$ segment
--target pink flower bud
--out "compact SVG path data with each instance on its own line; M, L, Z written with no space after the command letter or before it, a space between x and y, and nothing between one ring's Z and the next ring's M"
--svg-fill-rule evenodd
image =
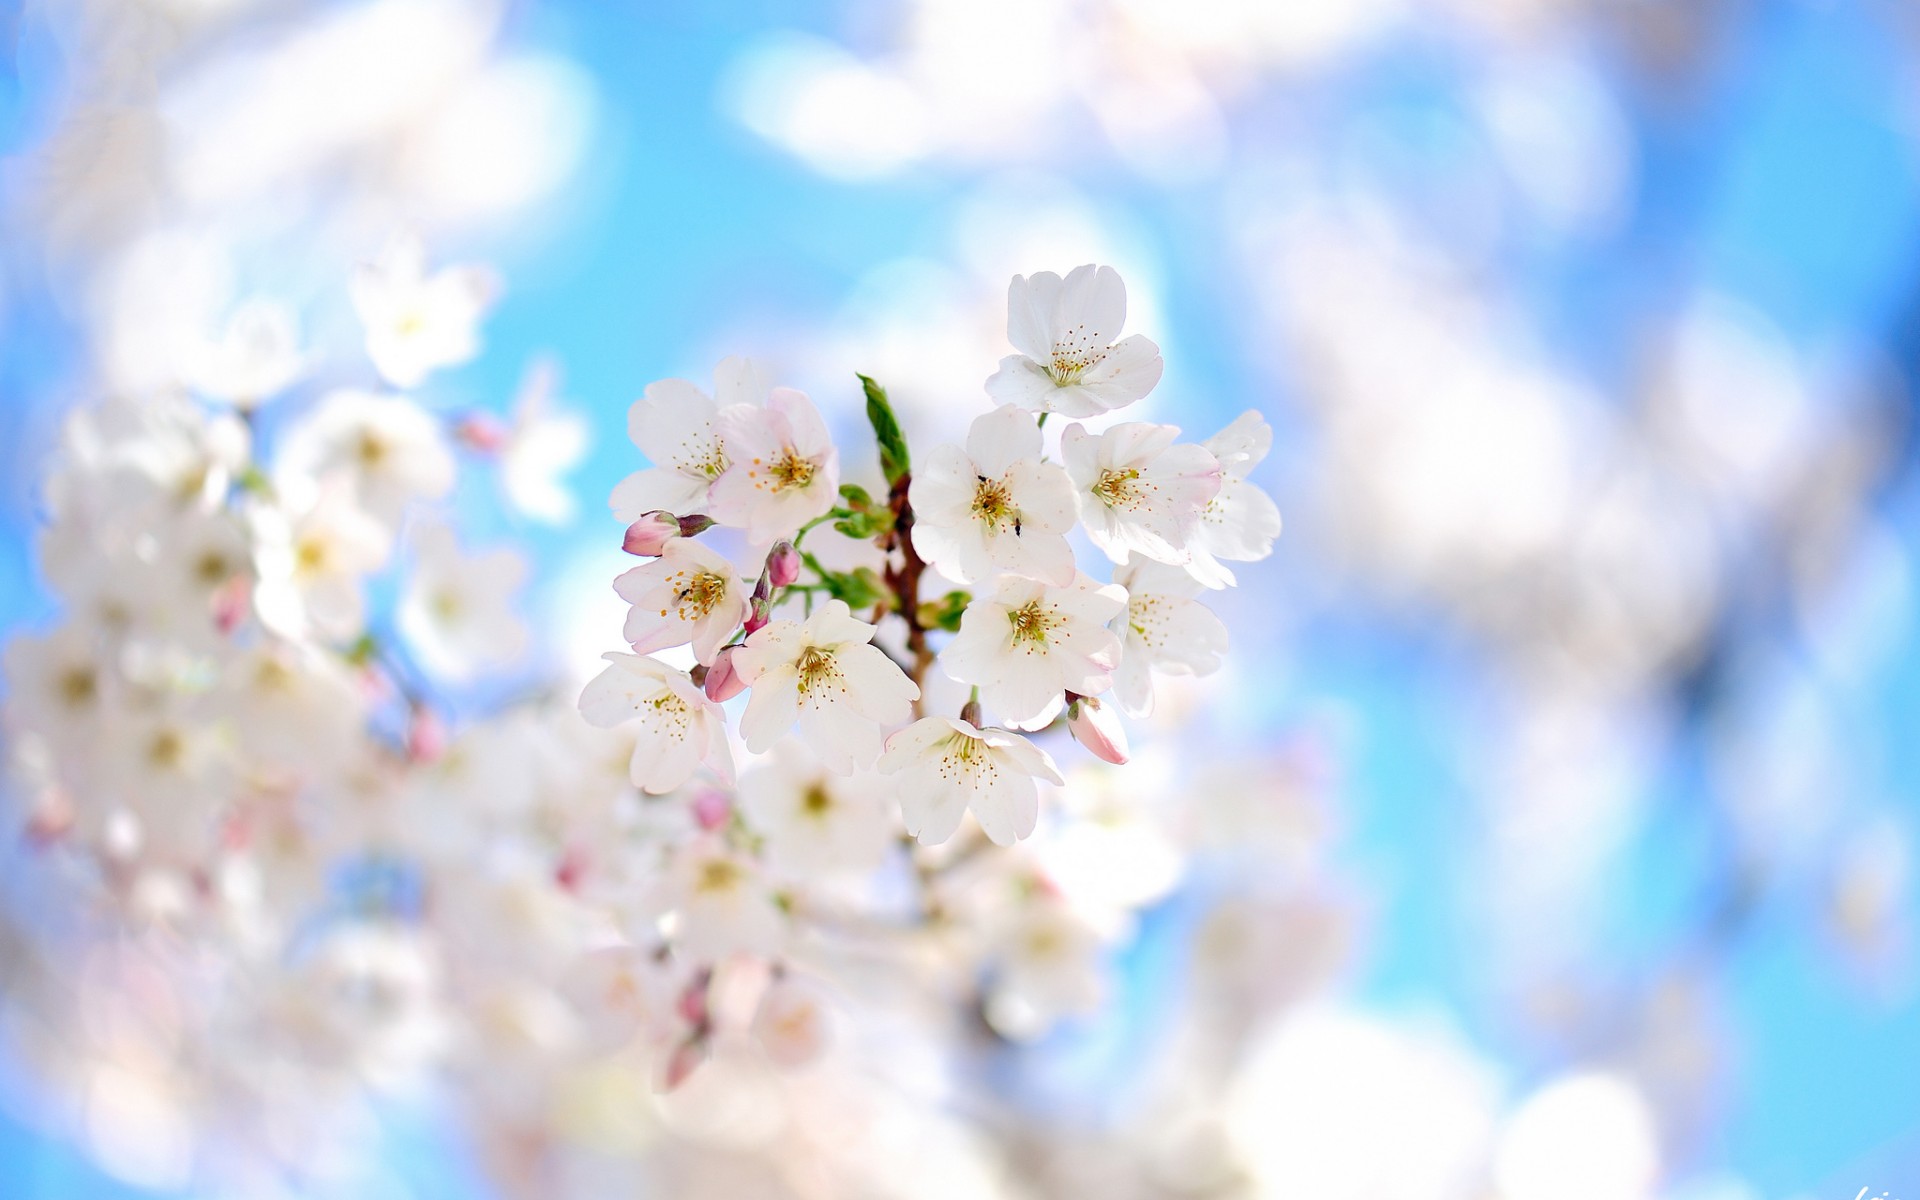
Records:
M708 1004L708 992L712 976L711 969L701 969L681 992L677 1000L676 1008L679 1015L697 1034L710 1026L711 1014Z
M727 824L732 814L732 806L726 794L714 788L702 791L695 796L692 806L693 814L697 824L704 830L711 831L721 828Z
M1099 759L1116 765L1125 764L1129 758L1127 740L1117 714L1095 697L1078 697L1067 707L1068 727L1072 737Z
M231 635L245 619L250 610L252 598L252 581L246 574L238 574L215 590L213 598L213 612L216 629L224 636Z
M770 620L770 615L764 602L756 602L743 624L744 630L749 636L768 624Z
M627 552L639 556L660 556L668 542L680 535L681 523L672 514L662 511L654 511L644 515L627 528L622 548Z
M722 703L741 693L746 688L746 682L735 669L732 660L735 647L725 647L719 651L713 663L709 665L703 685L706 696L717 703Z
M495 454L503 449L509 439L509 431L506 425L494 416L484 413L472 413L461 418L454 426L453 433L458 442L472 451L484 454Z
M444 724L431 709L423 705L416 705L411 710L406 742L407 758L414 763L430 763L440 758L446 750L447 734Z
M776 588L790 586L798 580L803 562L798 551L791 541L781 540L774 545L768 557L766 566L771 585Z
M664 1067L659 1090L664 1092L673 1090L681 1086L708 1057L708 1048L705 1038L691 1038L675 1048Z

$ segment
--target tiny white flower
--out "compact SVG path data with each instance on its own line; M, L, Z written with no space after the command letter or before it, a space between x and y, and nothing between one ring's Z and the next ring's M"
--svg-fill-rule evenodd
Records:
M252 573L252 549L242 524L229 514L202 514L189 512L172 521L159 539L157 559L165 574L168 595L148 594L144 601L155 610L163 610L171 619L162 619L161 626L178 630L188 642L202 643L214 627L216 597Z
M795 1069L816 1060L824 1051L830 1038L832 1023L825 996L818 986L788 972L774 979L761 996L751 1027L752 1034L770 1060L782 1068Z
M1189 544L1193 557L1186 570L1209 589L1233 586L1235 576L1219 560L1254 561L1267 557L1282 528L1282 517L1272 497L1246 479L1248 475L1270 452L1273 434L1271 427L1257 411L1249 410L1203 444L1219 461L1223 475L1220 491L1207 506Z
M749 595L737 571L726 558L694 539L676 537L667 542L658 558L626 571L614 581L615 591L632 606L625 623L624 636L638 654L691 643L697 662L710 665L721 647L746 618L750 609Z
M1137 718L1149 715L1153 706L1152 672L1201 676L1217 671L1228 645L1227 629L1216 615L1192 597L1200 587L1186 571L1140 559L1116 572L1115 582L1127 589L1127 612L1115 623L1122 636L1122 656L1114 678L1116 696L1127 713Z
M1075 423L1062 433L1061 448L1082 520L1092 541L1116 563L1125 563L1132 552L1169 564L1184 564L1190 560L1189 546L1205 508L1220 490L1221 468L1208 450L1196 444L1173 444L1180 431L1174 426L1132 422L1117 425L1096 436Z
M1071 482L1062 467L1042 461L1042 435L1030 412L1005 404L972 422L965 449L950 445L936 446L915 472L909 495L916 519L912 533L915 548L924 560L957 582L972 582L1005 572L1064 586L1073 579L1074 557L1065 535L1074 526L1076 509Z
M1110 267L1086 265L1073 269L1064 280L1052 271L1014 277L1009 288L1008 337L1019 354L1004 358L985 386L990 396L998 402L1075 417L1089 417L1121 408L1146 396L1159 381L1163 366L1157 345L1143 335L1119 336L1126 315L1126 291L1119 274Z
M1068 587L1055 588L1013 576L1001 576L993 591L976 597L963 614L959 632L939 658L948 675L979 688L982 702L1016 728L1039 728L1063 708L1065 691L1091 696L1109 689L1120 654L1119 640L1106 625L1125 609L1126 595L1120 587L1098 585L1082 573Z
M681 1025L675 1010L679 991L686 985L685 972L669 956L630 945L607 946L581 955L562 975L559 989L581 1020L590 1046L606 1054L638 1039L648 1045L664 1044Z
M1092 1014L1102 1002L1106 990L1102 942L1096 930L1059 900L1042 894L1019 908L996 933L993 943L1001 948L994 987L986 1002L987 1018L1006 1037L1025 1040L1043 1035L1064 1016Z
M603 656L611 664L586 686L580 698L580 713L592 725L608 729L632 722L637 734L629 765L632 783L651 794L667 793L685 783L703 763L724 782L732 783L733 771L723 710L704 696L685 674L651 658L611 651Z
M477 266L453 266L428 275L424 246L416 237L401 234L390 239L376 259L357 268L350 290L354 306L366 328L368 354L381 374L396 387L413 388L435 368L463 363L473 357L478 348L477 323L491 302L496 289L492 274Z
M555 371L543 362L530 370L518 393L504 445L499 450L500 480L509 503L520 512L536 520L552 524L563 524L572 519L576 507L574 496L561 480L584 456L588 443L588 427L581 415L554 405Z
M667 874L668 897L677 917L673 938L681 953L692 962L712 962L736 953L769 954L777 952L784 938L785 921L758 863L732 849L717 837L707 836L678 848Z
M335 640L350 639L362 631L365 618L364 580L382 567L392 552L392 538L387 527L363 512L343 486L323 491L311 507L290 516L279 510L262 510L256 517L256 563L259 575L254 604L264 624L289 637L317 636Z
M285 433L275 475L283 493L298 497L335 478L347 480L365 511L394 526L409 502L444 498L455 484L456 466L437 419L406 397L343 389L328 394Z
M743 773L739 786L740 809L753 828L765 838L765 855L777 870L792 877L810 877L839 871L854 872L877 868L887 853L895 827L889 817L888 783L878 775L860 772L848 777L827 771L816 756L806 753L795 738L781 739L768 762Z
M366 705L365 694L339 656L300 644L272 639L253 646L224 670L221 683L234 726L238 751L253 768L326 778L351 757L352 743L362 729Z
M435 523L421 528L414 537L415 562L397 612L397 625L423 666L431 673L449 681L465 681L482 672L511 665L527 648L530 633L513 608L514 597L525 581L528 564L517 552L504 548L469 554L463 551L451 529Z
M822 604L804 623L779 619L758 630L732 656L734 667L753 690L739 727L750 751L764 754L797 720L806 741L828 766L842 775L872 764L881 751L880 726L905 721L920 689L885 653L869 644L876 628L853 617L845 603L835 598Z
M838 501L838 452L817 409L805 394L792 388L775 388L769 393L765 407L739 403L722 409L718 420L727 448L729 466L711 488L712 516L726 524L743 528L749 541L762 544L793 534L804 523L827 512Z
M62 758L84 763L90 751L98 745L114 683L95 639L84 625L68 624L44 635L15 634L4 648L4 670L7 688L6 713L11 729L42 736Z
M880 772L900 776L900 804L908 831L925 844L940 844L952 836L966 811L971 810L993 843L1005 846L1032 834L1038 818L1037 778L1059 785L1064 782L1048 755L1022 736L1003 729L979 728L967 722L943 717L927 717L892 735L877 765Z
M614 489L609 503L618 520L629 525L650 511L665 511L682 517L708 511L710 486L729 468L729 454L717 421L720 409L738 404L759 405L770 391L763 372L751 360L731 356L716 365L714 398L686 380L670 379L653 382L628 411L628 430L631 441L654 465L630 475Z
M299 333L293 314L281 303L257 297L240 305L231 315L219 339L206 341L188 360L186 383L201 394L222 400L246 412L275 397L297 379L306 367L299 345Z

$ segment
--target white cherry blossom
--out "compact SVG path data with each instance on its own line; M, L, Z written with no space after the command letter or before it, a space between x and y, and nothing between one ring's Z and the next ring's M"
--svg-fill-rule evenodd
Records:
M994 987L986 1002L986 1015L997 1031L1011 1038L1026 1040L1041 1036L1063 1017L1088 1014L1096 1010L1106 994L1106 977L1102 962L1103 943L1093 926L1056 897L1041 893L1009 914L992 941L1001 948Z
M292 312L283 304L264 298L254 298L238 306L229 318L220 337L201 344L188 358L186 383L203 395L223 400L241 410L251 410L274 398L300 377L307 365L299 345L299 330Z
M1270 495L1247 480L1247 476L1270 452L1273 434L1271 427L1259 413L1250 409L1201 445L1214 455L1221 467L1221 488L1208 504L1188 544L1193 556L1186 569L1209 589L1234 585L1236 577L1219 560L1254 561L1267 558L1282 528L1282 516Z
M697 662L711 665L721 647L746 618L750 609L749 594L735 568L726 558L695 539L674 537L665 544L659 557L627 571L615 580L614 590L631 605L623 635L638 654L691 643Z
M732 782L733 770L723 711L696 688L687 675L651 658L611 651L603 656L610 664L587 685L580 698L580 713L590 724L607 729L630 724L637 734L630 762L630 776L634 785L651 794L668 792L684 784L703 764L724 782Z
M1134 552L1160 562L1183 565L1192 557L1188 548L1205 509L1221 488L1221 468L1208 450L1196 444L1174 444L1180 430L1173 426L1129 421L1095 436L1076 423L1062 432L1061 449L1082 520L1092 541L1116 563L1125 563Z
M787 972L774 979L762 994L751 1025L753 1037L772 1062L786 1069L798 1068L821 1058L830 1040L832 1023L827 998L818 984Z
M628 525L649 512L664 511L683 516L707 511L710 486L729 468L729 453L717 421L722 407L763 404L770 389L764 374L753 360L731 356L715 366L715 393L711 398L696 385L680 378L652 382L628 412L628 430L631 441L654 464L630 475L615 487L609 502L617 519Z
M331 392L286 431L276 466L276 479L283 493L296 499L335 479L349 482L361 507L390 525L396 525L405 508L413 501L441 499L452 490L457 468L437 419L406 397L343 389Z
M1122 638L1122 655L1114 677L1115 694L1126 713L1137 718L1149 715L1153 706L1152 673L1205 676L1217 670L1227 649L1227 629L1213 612L1193 598L1200 586L1185 570L1138 559L1116 572L1115 582L1127 590L1127 611L1114 623Z
M291 515L281 510L265 510L256 516L256 561L259 579L255 592L255 606L264 624L288 636L345 640L360 634L365 624L365 579L384 565L392 553L392 537L387 526L367 515L342 485L322 491L309 508Z
M673 939L680 951L694 962L710 962L735 953L769 954L776 951L785 937L785 919L774 901L773 892L758 863L728 846L718 837L709 835L683 845L675 854L666 876L667 900L675 915Z
M1129 405L1152 392L1164 368L1157 345L1141 334L1119 337L1126 316L1126 291L1119 274L1110 267L1085 265L1073 269L1064 280L1052 271L1013 277L1008 292L1008 339L1019 353L1003 359L997 371L985 381L988 394L997 402L1078 418L1091 417Z
M499 450L500 482L508 501L517 511L546 524L564 524L573 518L576 508L575 498L562 479L583 458L588 447L588 426L581 414L561 408L554 401L556 371L543 362L530 370L517 395L504 441Z
M943 717L925 717L890 737L876 769L899 778L899 799L908 832L927 844L940 844L952 836L966 811L971 810L992 842L1004 846L1031 835L1038 820L1037 778L1059 785L1064 782L1048 755L1017 733L1002 729L977 727L965 721Z
M530 638L527 627L514 610L514 600L527 575L528 561L515 550L500 548L474 553L464 552L452 530L442 524L424 525L413 537L414 565L397 611L397 624L415 655L431 674L450 681L464 681L486 671L509 666L525 652Z
M941 654L940 663L950 676L979 688L981 702L1015 728L1039 728L1061 711L1067 690L1088 696L1108 690L1121 653L1117 636L1106 626L1125 609L1126 594L1120 587L1099 585L1082 573L1069 586L1057 588L1013 576L1001 576L991 592L977 596L964 612L959 633Z
M818 411L805 393L785 387L771 390L764 407L739 403L722 408L717 422L727 446L729 466L711 488L712 514L716 520L744 529L748 540L761 545L794 533L804 523L827 512L837 502L839 479L838 452Z
M268 639L250 648L224 672L222 682L241 757L254 767L306 775L329 775L351 756L352 741L362 730L366 706L365 693L338 656L297 643Z
M915 513L913 544L923 559L957 582L969 583L1005 572L1064 586L1072 580L1075 559L1065 536L1076 520L1072 484L1062 467L1042 461L1042 434L1029 411L1005 404L972 422L965 449L950 445L937 446L915 470L909 498Z
M10 728L44 737L61 756L83 759L97 743L115 682L96 641L84 626L69 623L43 635L15 634L5 645L6 711Z
M675 1011L678 993L686 984L685 972L666 954L628 944L598 948L580 956L561 978L560 991L580 1017L589 1043L602 1052L614 1051L638 1039L649 1044L663 1044L681 1024Z
M808 743L832 770L842 774L873 764L882 747L881 726L905 721L920 690L886 654L869 644L876 628L853 617L845 603L835 598L822 604L803 622L776 620L759 630L731 655L735 669L752 690L739 727L749 750L764 754L796 721Z
M453 266L428 274L424 246L417 237L404 234L390 238L376 259L360 266L352 279L351 300L366 329L367 353L383 376L396 387L412 388L436 368L462 363L473 357L479 346L477 325L498 290L491 274L481 267Z
M871 870L879 865L889 849L894 828L889 819L889 782L877 774L859 772L847 777L830 771L796 739L786 738L777 743L769 759L742 774L739 785L740 808L750 825L765 838L765 855L777 872L800 879L829 873Z

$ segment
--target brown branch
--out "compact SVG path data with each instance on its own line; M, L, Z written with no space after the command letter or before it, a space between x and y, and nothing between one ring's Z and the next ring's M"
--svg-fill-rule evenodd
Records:
M893 527L886 536L885 550L899 550L901 562L896 568L890 557L882 578L893 595L896 610L905 622L908 630L907 645L913 656L912 679L924 689L925 679L934 659L919 613L920 578L926 566L914 547L911 534L915 518L908 497L911 480L910 474L903 474L891 487L889 502L894 518ZM922 700L915 700L915 716L924 716Z

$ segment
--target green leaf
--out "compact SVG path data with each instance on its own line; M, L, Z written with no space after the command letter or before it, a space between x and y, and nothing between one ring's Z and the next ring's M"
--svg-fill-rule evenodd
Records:
M872 499L865 489L856 484L842 484L839 490L840 496L847 502L847 506L856 511L863 511L871 507Z
M876 537L890 527L893 522L891 513L883 510L863 512L835 522L834 529L851 538L863 540Z
M921 604L918 612L919 622L922 628L958 632L962 615L972 598L969 592L962 590L948 591L939 601L928 601Z
M882 470L890 485L896 485L911 471L910 458L906 441L887 397L886 391L872 379L864 375L858 375L865 391L867 416L877 439Z

